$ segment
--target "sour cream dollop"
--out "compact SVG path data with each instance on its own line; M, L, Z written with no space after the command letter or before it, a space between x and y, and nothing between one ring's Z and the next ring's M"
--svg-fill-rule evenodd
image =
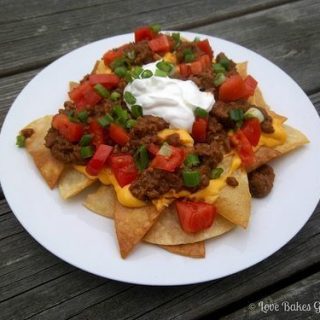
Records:
M209 92L202 92L193 81L189 80L185 81L177 79L173 79L168 77L153 76L146 79L135 79L125 87L124 92L129 91L136 99L136 103L142 107L144 115L151 115L161 117L169 123L172 128L182 128L191 131L195 117L193 112L195 108L199 107L209 112L212 108L215 101L213 94ZM156 69L156 65L159 61L142 66L144 70L149 70L154 73ZM131 111L131 105L127 104L128 107Z

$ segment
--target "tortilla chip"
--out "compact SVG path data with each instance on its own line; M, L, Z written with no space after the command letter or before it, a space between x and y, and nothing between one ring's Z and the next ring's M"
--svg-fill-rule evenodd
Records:
M34 130L33 135L26 140L26 148L29 153L32 157L35 163L41 174L51 189L55 187L64 169L64 164L53 157L50 150L45 147L45 143L44 139L48 131L51 126L52 116L45 116L38 119L29 124L24 128L30 128Z
M242 227L246 228L248 224L250 216L251 204L251 195L249 190L248 183L247 173L243 170L236 170L232 176L236 178L239 184L237 187L233 187L226 185L221 191L218 198L215 203L215 205L219 214L233 223Z
M95 179L90 179L86 176L78 171L72 168L67 168L69 169L65 170L59 181L59 188L60 194L64 200L72 197L76 195L89 186L95 182Z
M115 204L117 200L116 199L116 195L113 186L109 186L101 185L97 190L97 191L93 193L88 195L84 203L85 206L92 211L105 217L112 218L114 217Z
M258 149L255 153L257 161L251 166L246 170L249 172L257 168L262 165L267 163L274 159L279 157L302 146L305 144L309 143L308 138L302 133L298 130L287 125L284 125L287 135L287 139L285 143L281 145L277 146L273 148L263 146Z
M144 238L145 241L151 243L165 245L175 245L199 242L200 241L218 236L230 230L235 226L233 224L219 215L217 215L216 219L211 227L199 232L195 233L187 233L183 231L180 225L176 211L175 206L171 205L170 207L165 209L158 220Z
M105 64L103 60L99 60L97 61L96 61L95 65L91 73L94 74L108 74L112 73L111 69L105 65Z
M248 62L246 61L244 62L238 63L236 64L236 68L239 74L243 79L247 77L247 66Z
M154 224L156 220L160 214L153 205L139 208L132 208L124 207L116 200L115 211L115 216L114 214L116 232L122 258L126 258L136 244L140 242L145 235Z
M205 244L204 240L199 242L186 244L176 245L160 245L162 248L172 253L184 256L195 258L204 258L205 256Z

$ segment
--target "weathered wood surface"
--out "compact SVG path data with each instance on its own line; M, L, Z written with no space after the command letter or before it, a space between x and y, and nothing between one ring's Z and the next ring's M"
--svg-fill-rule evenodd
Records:
M155 287L137 286L104 279L91 275L65 263L48 252L33 240L23 229L10 210L0 190L0 261L0 319L191 319L205 316L209 319L224 317L228 319L259 319L266 315L258 311L248 313L248 304L255 302L272 300L280 302L285 300L309 303L319 298L320 238L320 205L312 217L295 238L271 257L251 268L226 278L198 285L175 287ZM131 31L134 26L158 21L166 28L196 31L218 36L241 44L258 52L277 64L294 78L310 96L319 113L320 110L319 62L320 31L320 4L316 1L284 1L278 0L260 1L161 1L104 1L100 0L74 1L28 1L0 1L0 77L0 127L11 104L24 85L49 62L79 46L107 36ZM267 319L292 318L316 318L315 314L296 313L268 314Z

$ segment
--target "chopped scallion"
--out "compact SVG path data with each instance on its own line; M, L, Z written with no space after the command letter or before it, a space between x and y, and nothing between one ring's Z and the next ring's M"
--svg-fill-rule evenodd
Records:
M188 154L188 155L185 160L184 163L186 166L191 167L196 166L200 164L200 161L198 155L194 154Z
M143 111L141 106L139 105L134 105L132 106L131 107L131 113L134 118L137 118L143 115Z
M236 122L243 121L244 119L244 111L241 109L232 109L229 114L231 119Z
M88 146L92 140L92 135L90 134L84 134L81 138L79 143L81 147L82 146Z
M143 71L143 68L141 66L137 66L131 69L131 73L134 79L135 78L139 78L139 77Z
M158 154L166 157L170 157L172 153L172 149L170 145L168 143L164 142L159 151Z
M222 73L218 73L215 77L214 81L214 85L216 86L220 86L226 79L225 75Z
M129 129L133 128L136 124L137 121L133 119L129 119L126 124L126 127Z
M98 83L98 85L97 83L94 87L94 89L101 97L105 98L109 96L110 94L110 92L102 85Z
M114 120L110 114L106 114L105 116L100 118L97 120L100 125L105 128L106 127L110 125Z
M183 170L182 174L184 183L185 186L190 187L195 187L199 185L201 181L201 176L199 171L197 170L193 171L189 170Z
M88 119L88 112L86 111L81 111L77 114L77 118L81 121L79 122L86 123Z
M205 110L199 107L196 107L194 111L195 116L197 117L206 118L208 116L208 112Z
M169 75L167 73L161 70L157 69L156 68L155 75L155 76L160 77L166 77Z
M176 43L177 44L181 43L180 42L180 33L172 33L171 36Z
M224 57L219 60L219 64L220 64L227 70L229 70L230 60L228 58Z
M165 61L161 61L157 63L156 66L158 69L167 73L170 73L172 71L173 67L171 64Z
M146 79L144 78L149 78L153 76L153 74L151 70L145 69L147 70L144 70L141 74L141 78Z
M94 152L93 147L91 146L82 146L80 150L80 154L81 158L85 159L88 158L92 157Z
M154 25L150 25L150 29L151 28L153 32L158 33L161 31L161 27L160 24L152 24Z
M121 94L119 92L115 91L113 91L110 96L111 100L115 101L119 99L121 96Z
M116 75L118 75L120 77L125 77L125 76L127 73L127 68L123 66L118 66L120 67L116 67L114 71Z
M26 147L25 146L25 140L26 140L24 136L24 135L21 134L17 136L16 139L16 145L20 148Z
M195 54L191 52L189 53L184 54L184 62L189 63L194 61L195 59Z
M148 152L145 146L143 145L139 147L134 156L135 162L139 170L142 171L148 167L149 163L149 159Z
M226 71L226 70L220 63L216 63L214 64L213 65L213 69L215 72L216 73L225 73Z
M136 99L132 93L128 91L127 90L124 94L124 98L125 102L131 105L135 104L136 103Z
M213 169L211 172L211 179L218 179L220 177L224 170L221 168L220 167Z

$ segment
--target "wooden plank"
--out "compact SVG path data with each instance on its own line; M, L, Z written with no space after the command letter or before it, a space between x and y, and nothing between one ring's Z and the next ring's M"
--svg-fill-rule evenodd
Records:
M246 320L244 319L258 320L263 318L286 319L319 319L320 305L320 271L285 288L274 293L261 300L252 302L246 307L239 310L227 316L220 318L224 320Z
M245 13L288 2L287 0L255 0L229 1L227 6L225 2L205 0L193 1L177 0L173 2L147 0L133 2L129 0L113 1L106 4L89 7L85 6L71 12L67 11L58 12L54 14L42 15L5 23L1 25L0 56L0 75L6 75L42 66L71 50L93 41L117 34L130 32L137 26L158 22L162 24L164 28L183 28L208 21L214 21Z
M285 5L258 12L232 19L193 29L194 31L217 36L240 44L253 50L269 59L279 66L296 80L304 90L311 93L316 91L320 86L318 79L318 73L320 62L320 56L318 53L320 50L320 21L319 17L320 7L320 1L308 0Z

